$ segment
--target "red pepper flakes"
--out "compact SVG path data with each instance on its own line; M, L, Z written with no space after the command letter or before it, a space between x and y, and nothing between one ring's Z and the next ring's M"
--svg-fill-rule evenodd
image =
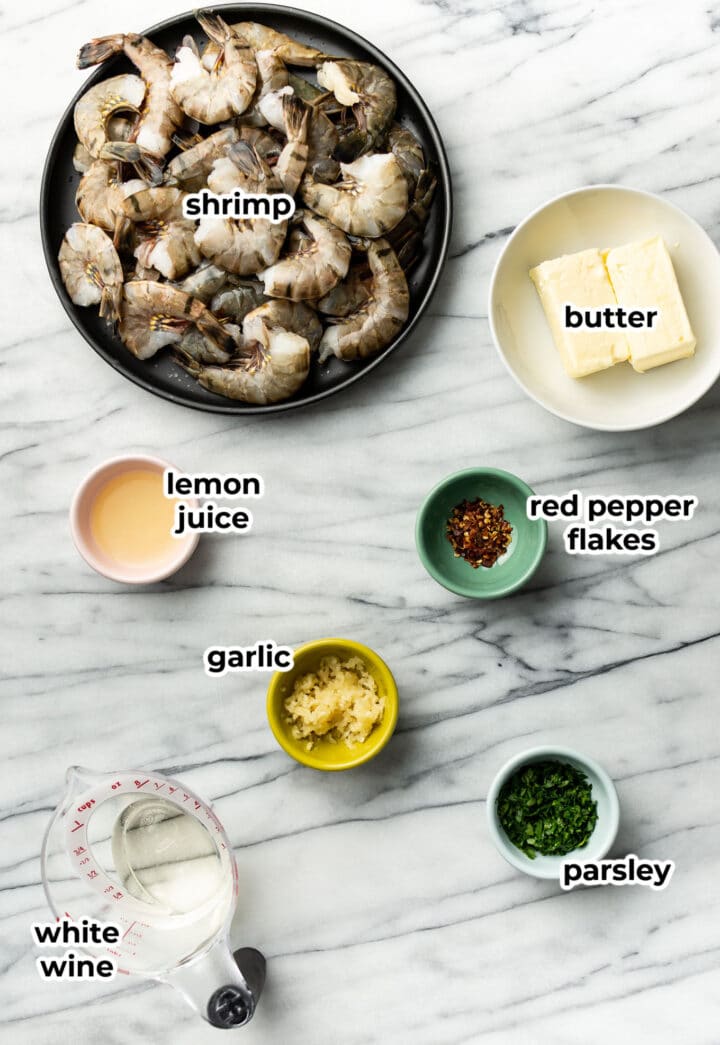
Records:
M461 557L474 568L481 566L488 568L493 566L506 551L512 539L512 527L504 517L504 505L491 505L479 497L472 500L464 500L455 507L447 523L446 534L457 558Z

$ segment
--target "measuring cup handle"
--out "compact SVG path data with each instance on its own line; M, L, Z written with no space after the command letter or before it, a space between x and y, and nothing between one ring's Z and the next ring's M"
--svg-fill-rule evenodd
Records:
M162 979L180 991L190 1003L212 1025L219 1028L231 1028L245 1026L252 1018L265 982L266 963L263 954L252 948L243 948L231 954L226 937L220 937L206 952L195 960L178 966Z
M229 1028L243 1026L251 1019L264 986L266 974L266 964L264 956L254 948L242 948L234 952L233 957L247 986L247 990L237 984L228 984L215 991L208 1004L207 1017L212 1025L219 1028Z

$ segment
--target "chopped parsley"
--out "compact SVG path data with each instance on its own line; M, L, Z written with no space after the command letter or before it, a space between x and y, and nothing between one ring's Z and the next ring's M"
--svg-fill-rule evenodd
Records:
M521 767L505 782L498 795L496 808L500 824L511 842L533 860L538 853L544 855L564 855L587 844L597 822L597 804L592 798L591 784L582 772L568 763L547 760L528 764Z

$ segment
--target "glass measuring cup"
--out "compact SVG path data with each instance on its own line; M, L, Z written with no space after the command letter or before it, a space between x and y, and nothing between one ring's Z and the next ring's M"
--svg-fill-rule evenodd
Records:
M228 936L238 897L238 873L230 844L221 823L206 803L179 782L161 774L127 771L105 775L74 766L66 774L66 791L46 831L41 857L43 886L54 916L78 921L84 918L118 925L122 936L117 944L86 947L89 952L110 955L120 973L133 973L171 984L212 1025L225 1028L242 1026L251 1020L266 977L264 956L250 947L231 954Z

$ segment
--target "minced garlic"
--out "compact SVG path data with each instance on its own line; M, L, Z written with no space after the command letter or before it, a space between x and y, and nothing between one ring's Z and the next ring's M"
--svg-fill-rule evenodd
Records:
M307 750L311 750L321 738L334 743L343 743L350 747L364 742L383 717L385 706L384 697L379 693L377 684L362 660L356 656L342 661L336 656L329 656L322 659L317 670L300 676L295 682L292 692L286 699L284 705L287 720L294 739L307 741Z

